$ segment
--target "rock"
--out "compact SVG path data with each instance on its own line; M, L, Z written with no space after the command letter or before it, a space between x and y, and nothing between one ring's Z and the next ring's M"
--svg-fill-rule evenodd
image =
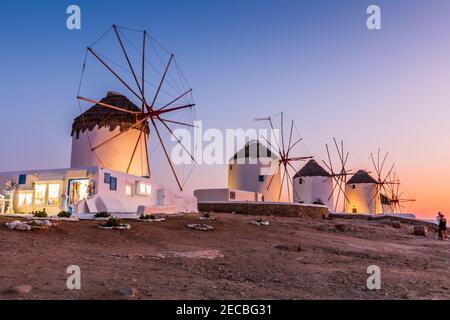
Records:
M203 231L210 231L214 230L214 227L211 226L206 224L188 224L187 227L191 229Z
M265 221L260 220L256 221L251 221L250 224L254 225L265 226L269 226L270 224L270 222L269 221Z
M336 230L340 231L341 232L345 232L346 228L347 227L343 224L336 224L335 226Z
M428 228L425 226L414 226L414 227L413 231L414 235L421 236L428 236Z
M134 288L126 288L118 291L118 293L122 295L122 296L129 297L134 297L138 294L138 290Z
M25 294L29 293L32 289L33 288L29 285L21 285L13 287L9 290L13 293L18 294Z
M392 221L392 224L393 228L399 229L401 228L401 224L400 221Z

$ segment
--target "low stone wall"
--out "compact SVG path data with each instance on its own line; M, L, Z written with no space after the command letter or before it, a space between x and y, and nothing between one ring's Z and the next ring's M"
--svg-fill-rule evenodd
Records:
M198 205L199 211L204 212L213 212L230 213L254 215L267 215L291 217L302 217L315 218L317 219L328 216L328 209L326 206L314 205L310 205L291 203L258 202L237 202L231 201L227 202L199 202Z
M371 220L381 221L380 220L398 221L402 223L408 224L416 226L425 226L433 230L437 230L437 225L431 222L419 220L412 218L402 217L400 216L384 215L354 214L348 213L329 213L330 218L354 219Z

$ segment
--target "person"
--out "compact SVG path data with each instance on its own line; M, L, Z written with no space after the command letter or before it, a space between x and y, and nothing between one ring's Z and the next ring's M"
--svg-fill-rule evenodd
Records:
M444 240L448 240L447 221L444 215L440 212L438 214L438 231L439 239Z

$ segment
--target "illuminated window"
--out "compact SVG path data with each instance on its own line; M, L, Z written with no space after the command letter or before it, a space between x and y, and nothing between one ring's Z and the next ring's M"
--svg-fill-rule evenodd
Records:
M236 198L236 193L234 191L230 191L230 200L235 200Z
M127 184L125 188L126 195L127 195L131 196L132 194L132 186L129 184Z
M60 184L58 183L52 183L48 185L48 195L47 204L50 206L59 206L60 190Z
M35 185L34 196L34 204L38 206L44 206L45 204L45 198L47 186L46 184L37 184Z
M20 192L18 195L18 205L19 207L30 206L32 205L32 192Z
M151 185L140 181L137 181L136 184L136 194L142 196L147 196L151 195L151 191L152 191Z

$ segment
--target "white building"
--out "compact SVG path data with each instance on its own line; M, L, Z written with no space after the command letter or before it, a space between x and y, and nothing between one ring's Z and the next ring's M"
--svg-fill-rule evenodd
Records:
M380 195L378 192L377 181L364 170L360 170L349 179L345 187L346 195L348 199L346 203L346 212L351 213L379 214L383 212Z
M312 159L306 163L304 167L297 172L293 178L293 190L294 202L309 204L323 204L327 206L329 210L333 210L333 199L332 195L333 191L333 179L329 172L328 172L314 160Z
M233 190L241 190L255 193L262 194L262 201L278 201L281 183L280 174L281 170L276 171L279 162L279 158L257 140L252 140L245 145L245 147L235 154L229 161L228 176L228 189ZM271 178L272 182L270 183Z
M148 126L143 128L145 133L139 138L139 130L127 130L136 123L137 116L103 107L96 104L74 120L72 128L72 146L71 169L30 170L0 173L0 194L8 196L3 189L8 182L17 183L9 212L28 213L45 210L50 215L55 215L62 211L67 211L79 214L90 214L103 211L111 213L136 214L139 207L144 207L146 213L157 207L164 212L197 212L197 199L189 194L171 190L155 184L149 177L146 146L148 135ZM141 110L122 95L109 92L102 102L125 109L136 111ZM123 131L128 131L106 143L104 142ZM92 152L91 148L103 143L105 144Z

